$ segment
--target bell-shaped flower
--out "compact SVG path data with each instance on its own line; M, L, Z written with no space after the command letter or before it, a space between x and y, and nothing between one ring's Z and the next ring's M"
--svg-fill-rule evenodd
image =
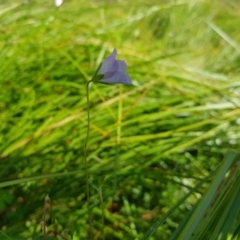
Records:
M116 60L117 52L117 51L118 50L114 49L110 56L107 57L100 67L97 73L97 76L100 76L100 80L99 78L98 82L108 84L132 84L129 76L126 72L126 68L127 68L125 61L121 60Z

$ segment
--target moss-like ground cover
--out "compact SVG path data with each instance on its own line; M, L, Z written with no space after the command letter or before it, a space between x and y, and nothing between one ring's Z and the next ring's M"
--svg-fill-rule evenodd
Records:
M240 133L240 64L240 5L238 1L148 1L66 0L59 9L54 6L53 1L43 0L29 1L29 4L22 4L18 1L2 0L0 4L0 226L0 239L36 239L43 235L42 226L47 225L47 236L61 235L61 239L85 239L89 230L89 222L86 197L86 181L84 169L83 152L87 123L86 84L102 61L115 48L119 50L118 58L126 61L133 86L91 84L90 92L90 110L91 118L88 151L91 216L94 239L142 239L149 229L202 180L212 176L229 148L238 150ZM173 232L209 186L210 179L204 183L155 229L149 239L169 239ZM50 198L46 206L46 220L43 225L44 202L48 194Z

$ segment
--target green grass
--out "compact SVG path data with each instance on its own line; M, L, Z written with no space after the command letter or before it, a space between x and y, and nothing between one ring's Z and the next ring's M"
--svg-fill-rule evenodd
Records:
M227 178L232 189L230 196L224 191L219 199L229 199L226 206L219 201L219 208L208 221L210 228L197 222L197 218L191 218L199 213L198 206L209 207L212 198L202 197L216 183L220 184L230 167L225 167L223 175L215 175L230 158L223 159L229 149L239 150L240 122L239 79L240 75L239 58L240 48L239 19L240 5L237 1L137 1L85 1L75 0L67 1L58 9L48 0L37 0L23 6L18 1L2 0L0 4L0 194L0 238L13 239L36 239L42 235L42 220L45 196L49 195L50 203L47 209L47 236L61 235L63 239L86 239L89 227L86 194L83 152L87 122L87 112L85 84L91 78L99 64L114 48L118 49L118 59L125 59L134 86L106 85L92 84L90 91L90 110L91 118L88 161L90 177L90 198L94 239L145 239L149 232L149 239L169 239L180 225L179 239L185 239L191 227L201 239L208 239L196 226L203 226L207 235L211 231L216 236L225 216L237 219L235 232L239 232L239 217L233 217L239 190L235 180L239 178L239 168L234 179ZM228 209L217 226L216 221L224 208ZM183 226L183 222L188 213L191 220ZM185 201L181 201L188 193L192 193ZM224 229L231 229L226 224Z

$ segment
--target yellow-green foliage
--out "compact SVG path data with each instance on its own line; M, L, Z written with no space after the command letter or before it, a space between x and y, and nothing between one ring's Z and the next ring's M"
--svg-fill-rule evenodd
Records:
M29 4L21 4L20 0L0 0L0 193L0 238L5 235L12 239L35 239L42 235L42 221L44 198L49 194L51 207L47 208L47 236L53 236L56 232L66 239L85 239L88 228L88 223L83 155L83 147L86 134L86 100L85 83L89 80L99 64L114 48L118 49L119 57L127 62L129 74L133 81L133 86L109 86L93 84L90 90L90 109L91 119L88 157L90 176L90 194L94 239L137 239L141 239L151 226L195 186L199 180L206 178L220 163L228 148L239 149L240 119L239 83L240 71L239 63L240 45L240 8L239 1L192 1L126 0L119 1L99 0L66 0L60 8L56 8L51 0L29 0ZM152 239L167 240L187 213L201 196L209 183L205 183L201 188L196 190L155 232Z

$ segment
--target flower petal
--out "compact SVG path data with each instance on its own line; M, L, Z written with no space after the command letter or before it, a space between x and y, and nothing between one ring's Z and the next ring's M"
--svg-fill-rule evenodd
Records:
M119 71L113 71L109 72L105 74L104 75L103 79L100 80L101 83L114 84L132 84L131 81L131 80L127 73L126 73Z
M118 60L117 61L119 66L118 71L125 72L127 67L126 63L124 62L126 61Z
M103 74L110 71L117 71L119 67L119 65L116 59L117 51L118 50L114 49L110 56L109 55L103 63L98 72L98 73Z

